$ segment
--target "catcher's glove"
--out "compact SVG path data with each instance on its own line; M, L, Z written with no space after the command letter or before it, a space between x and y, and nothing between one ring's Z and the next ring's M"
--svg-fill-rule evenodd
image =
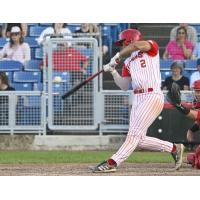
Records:
M177 110L186 115L188 115L190 111L191 110L185 107L181 104L181 94L179 85L174 82L172 84L171 90L168 91L167 96L167 100L173 105L174 105Z
M167 93L167 99L170 103L176 107L176 106L180 106L181 102L181 94L179 85L174 82L172 84L171 91L170 89Z

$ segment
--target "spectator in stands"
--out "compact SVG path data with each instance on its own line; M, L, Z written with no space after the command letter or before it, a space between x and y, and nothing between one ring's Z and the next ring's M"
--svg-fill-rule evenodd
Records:
M195 46L192 53L192 59L195 60L200 58L200 42L198 42Z
M187 40L187 32L185 28L183 27L179 27L177 30L176 36L176 40L171 41L167 44L166 49L163 55L163 59L181 60L190 59L192 54L193 46L191 42Z
M23 37L26 37L27 36L28 28L27 23L4 23L2 29L2 36L5 37L10 38L10 34L12 27L17 26L20 28L21 32Z
M188 38L189 41L192 42L193 46L195 46L198 40L197 33L196 29L192 26L190 26L186 23L180 23L179 26L176 26L171 30L170 35L170 40L175 40L176 38L177 29L181 27L184 27L185 28L187 32Z
M85 36L89 37L89 34L95 33L99 33L100 31L98 26L96 25L98 24L92 23L82 23L80 29L76 30L75 32L77 35L77 37L87 37ZM103 44L102 48L102 52L103 56L107 55L108 53L108 49L109 49L107 44ZM96 36L91 36L95 38L99 41L99 37L98 35ZM83 44L79 44L79 46L86 47L84 46L88 47L87 45Z
M172 76L167 77L165 80L163 84L163 88L161 89L166 90L170 90L173 82L175 82L179 85L181 90L189 90L189 79L186 77L182 75L183 71L183 63L179 61L174 61L176 62L173 62L171 66Z
M78 37L82 37L81 36L85 37L86 36L82 34L86 33L85 34L99 33L99 29L97 25L93 23L82 23L80 29L76 30L75 33L80 34Z
M66 27L66 23L55 23L54 22L53 27L48 27L42 31L41 36L40 34L39 38L36 39L39 45L42 45L42 43L44 40L46 35L58 35L65 36L63 37L68 39L72 38L71 31ZM47 36L46 39L49 39L50 37L51 36Z
M0 52L0 59L13 60L19 61L22 63L23 63L30 60L31 58L31 51L29 45L26 43L24 41L20 28L16 26L13 26L10 33L10 38L9 42L5 44L3 48Z
M88 56L84 55L79 51L72 47L66 47L68 48L62 47L64 48L60 48L60 49L53 52L53 69L57 71L66 71L77 72L81 72L84 74L86 74L86 72L88 65L89 60Z
M0 96L0 126L4 125L4 126L8 125L9 108L8 101L8 96ZM5 91L14 91L15 89L9 85L9 82L7 77L5 73L6 72L0 72L0 92Z
M190 78L190 88L192 88L194 82L198 80L200 80L200 57L197 61L197 71L193 72Z
M9 81L7 76L5 72L0 72L0 91L11 91L16 90L14 88L9 85Z

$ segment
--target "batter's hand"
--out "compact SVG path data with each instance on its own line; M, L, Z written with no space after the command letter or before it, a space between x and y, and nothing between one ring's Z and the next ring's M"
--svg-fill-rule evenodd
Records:
M111 67L115 67L117 64L118 66L118 64L120 61L120 56L119 51L113 58L112 57L109 63L109 64Z
M104 64L103 68L105 72L113 72L115 70L115 66L113 67L109 64L105 65Z

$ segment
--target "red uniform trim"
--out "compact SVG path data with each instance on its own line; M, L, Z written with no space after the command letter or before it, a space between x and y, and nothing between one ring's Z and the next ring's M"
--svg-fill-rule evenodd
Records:
M158 45L155 41L151 40L146 41L149 42L150 46L151 44L151 49L145 53L149 54L148 55L153 57L157 55L158 51L159 47L158 49Z
M124 64L122 68L122 77L130 77L131 75L125 64Z

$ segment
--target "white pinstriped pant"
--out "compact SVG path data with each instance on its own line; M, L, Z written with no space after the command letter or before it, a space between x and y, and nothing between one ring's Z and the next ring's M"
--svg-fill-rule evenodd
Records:
M134 95L134 96L131 113L130 118L130 124L128 133L125 141L120 148L111 158L116 162L118 166L125 160L130 156L137 146L143 149L153 150L156 151L171 152L173 147L172 143L155 138L146 136L147 131L149 127L159 115L161 112L163 108L164 102L164 97L162 93L155 93L151 92L153 93L146 93L138 94Z

